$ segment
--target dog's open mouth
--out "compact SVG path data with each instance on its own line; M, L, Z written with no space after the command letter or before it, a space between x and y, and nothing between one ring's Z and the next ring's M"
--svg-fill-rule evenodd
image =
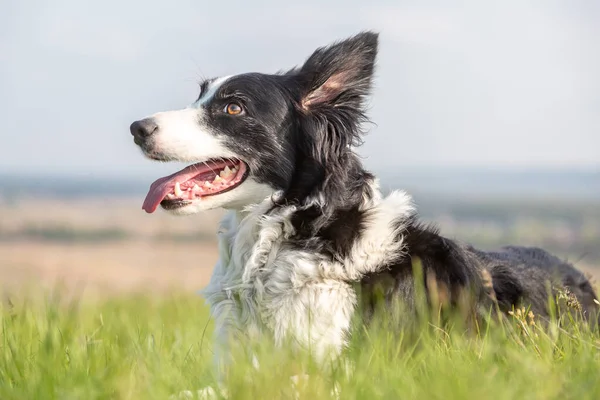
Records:
M152 183L142 208L148 213L154 212L159 205L168 210L179 208L189 204L195 200L200 200L204 197L217 195L229 191L242 183L247 178L247 168L245 163L239 160L224 159L222 160L211 160L191 165L169 176L161 178Z

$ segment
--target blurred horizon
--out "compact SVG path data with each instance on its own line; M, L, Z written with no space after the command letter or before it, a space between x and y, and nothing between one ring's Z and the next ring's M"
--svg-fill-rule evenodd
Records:
M414 167L388 168L372 170L376 175L384 192L392 190L404 190L417 197L435 194L444 197L460 199L479 198L501 198L530 199L545 198L549 200L600 200L600 168L529 168L459 167ZM126 197L137 196L141 200L152 182L162 175L148 173L128 174L67 174L42 172L34 174L20 173L0 173L0 198L11 198L37 196L67 199L71 197L83 198L96 196L113 197ZM176 163L169 163L166 174L170 174L182 167Z

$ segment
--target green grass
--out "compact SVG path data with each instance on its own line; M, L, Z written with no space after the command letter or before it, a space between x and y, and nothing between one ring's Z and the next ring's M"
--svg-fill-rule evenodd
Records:
M226 384L231 398L256 399L293 398L289 376L297 374L301 368L311 376L307 384L301 388L301 399L328 398L334 381L338 382L341 399L512 399L600 399L600 336L576 325L561 329L553 325L546 329L530 325L528 317L514 318L509 323L483 329L477 334L467 334L460 328L443 329L428 321L401 330L357 328L357 333L344 357L357 367L349 379L338 369L330 373L319 373L307 359L282 351L274 351L264 344L256 349L262 368L257 371L240 361L232 370ZM185 389L197 389L213 382L211 370L212 329L207 310L200 298L192 293L163 296L134 296L98 301L66 302L51 298L39 299L23 298L1 305L0 399L164 399Z

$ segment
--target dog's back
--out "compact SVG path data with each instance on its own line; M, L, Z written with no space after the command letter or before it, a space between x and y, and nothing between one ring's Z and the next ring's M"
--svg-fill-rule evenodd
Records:
M568 306L582 312L583 317L597 319L599 307L596 302L597 297L592 285L585 275L571 264L562 260L542 249L535 247L507 246L497 251L483 251L470 247L466 250L479 260L483 268L490 273L495 296L501 308L507 311L513 306L521 305L525 307L530 307L534 314L542 316L549 316L548 306L550 298L563 297L566 301Z
M600 315L600 307L592 285L585 275L571 264L562 260L542 249L534 247L506 246L497 251L485 251L441 236L436 229L421 226L409 224L402 234L402 238L405 243L405 257L390 265L364 277L361 282L361 294L370 316L379 292L383 293L387 304L399 300L412 309L415 296L413 271L414 261L418 259L424 274L427 295L445 299L449 305L458 305L463 289L470 289L476 303L483 307L481 311L489 310L488 306L494 303L505 313L523 306L542 319L550 317L550 301L563 300L559 311L574 311L582 314L584 318L596 324Z

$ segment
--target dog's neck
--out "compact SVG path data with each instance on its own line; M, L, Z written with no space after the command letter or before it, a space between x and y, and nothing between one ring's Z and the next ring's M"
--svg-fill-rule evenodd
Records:
M280 193L278 197L274 199L275 208L293 204L302 216L304 223L310 222L317 227L328 221L338 211L363 208L375 198L379 198L379 191L375 177L364 168L357 154L347 147L340 154L330 158L318 161L310 157L301 158L297 163L296 173L293 177L288 188Z
M301 241L310 241L317 237L332 244L334 248L348 245L347 241L351 241L353 233L360 229L361 217L364 211L378 207L382 199L378 179L364 168L357 154L347 147L342 154L335 158L331 158L325 163L306 157L297 162L297 171L287 189L277 191L259 203L247 206L243 209L233 210L237 221L259 220L263 218L286 221L289 236ZM404 215L396 215L397 219L402 220L410 217L412 211Z

